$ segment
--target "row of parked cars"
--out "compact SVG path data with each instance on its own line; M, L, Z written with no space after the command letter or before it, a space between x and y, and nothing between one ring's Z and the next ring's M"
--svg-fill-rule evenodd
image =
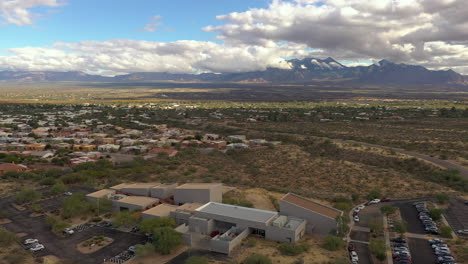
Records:
M381 202L388 202L392 200L388 198L383 197L385 198L379 199L374 199L364 204L358 206L354 209L353 214L353 218L354 222L358 222L360 221L358 213L367 206L374 204L377 204Z
M410 264L412 263L412 259L406 240L403 238L394 238L392 239L391 240L392 252L392 256L394 260L394 264Z
M355 247L353 243L349 243L348 246L348 250L350 259L352 264L358 264L359 260L358 255L356 251Z
M25 240L24 240L23 244L24 248L31 251L32 252L37 252L42 250L45 249L45 246L40 243L38 239L30 238Z
M415 202L414 205L419 213L418 217L424 226L424 228L427 233L434 234L438 234L439 232L437 225L429 215L429 210L428 210L425 202Z
M432 248L437 259L437 263L440 264L456 264L454 258L451 253L449 246L441 240L439 239L430 239L428 240Z

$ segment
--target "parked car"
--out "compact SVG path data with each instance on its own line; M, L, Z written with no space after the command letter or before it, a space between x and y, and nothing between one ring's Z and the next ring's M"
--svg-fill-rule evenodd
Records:
M350 253L350 257L351 261L359 261L358 255L357 255L356 251L351 251Z
M136 246L131 246L128 248L128 252L132 254L136 254Z
M403 238L394 238L390 240L393 242L400 243L406 243L406 240Z
M348 250L349 252L354 251L355 251L355 245L353 243L349 243L348 246Z
M71 192L65 192L64 195L68 196L72 196L74 194Z
M353 220L355 221L353 222L359 222L360 220L359 216L355 215L357 216L354 216Z
M64 233L70 235L74 234L74 230L70 228L65 228L63 231Z
M428 242L432 245L436 244L440 244L444 243L443 240L436 238L432 239L429 239Z
M463 229L465 230L458 230L457 233L463 235L468 235L468 229Z
M384 197L380 199L380 202L387 202L391 201L391 199L386 197Z
M374 204L380 203L382 201L379 199L374 199L368 202L369 205Z
M35 252L39 251L45 248L42 244L36 244L35 247L30 248L29 250Z
M37 243L39 242L38 239L33 239L32 238L24 240L24 244L26 244L24 245Z

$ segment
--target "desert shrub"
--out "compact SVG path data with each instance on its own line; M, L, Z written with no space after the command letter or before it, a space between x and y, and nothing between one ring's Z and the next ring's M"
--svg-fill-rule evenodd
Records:
M397 208L389 205L385 205L380 208L380 210L381 212L386 215L390 215L396 212L397 210Z
M0 229L0 247L7 247L14 243L17 239L17 238L16 234L2 229Z
M253 203L244 199L228 198L223 198L223 203L234 205L236 205L246 207L253 208Z
M264 255L258 254L253 254L246 258L243 263L246 264L271 264L272 262L269 257Z
M148 256L149 255L154 254L155 250L155 249L154 245L150 243L147 243L143 245L137 245L136 248L136 255L142 257Z
M4 257L4 260L9 264L21 264L25 263L25 261L28 255L24 252L12 252L10 253Z
M437 201L437 203L441 204L445 204L449 201L450 197L446 194L437 194L435 197Z
M369 248L372 254L376 256L376 258L382 261L386 259L386 246L384 241L382 240L371 240L369 244Z
M66 228L70 227L70 224L60 219L59 217L50 216L46 218L46 223L51 227L52 231L56 232L60 232L64 230Z
M162 217L158 218L148 219L142 221L139 226L140 230L144 232L150 233L151 232L156 228L165 227L172 227L172 228L176 226L175 220L173 218L169 217Z
M38 200L41 198L41 194L38 192L34 190L29 188L27 188L20 190L15 196L15 202L22 204L24 203L37 201Z
M447 238L452 238L452 228L449 226L443 225L445 226L440 227L440 236Z
M112 223L113 226L118 227L122 226L127 227L131 227L137 225L140 220L140 215L139 215L132 211L120 211L113 216Z
M339 237L331 235L328 235L325 239L323 244L322 247L330 251L334 251L338 250L343 247L344 243L342 239Z
M67 187L63 182L59 181L57 181L50 189L51 192L55 194L66 192L68 188Z
M200 256L190 256L185 262L185 264L208 264L209 262L207 258Z
M44 179L40 180L39 184L44 185L50 186L55 184L56 180L55 179L51 177L46 177L48 178L42 178Z
M302 244L286 243L282 243L278 248L280 252L282 255L291 256L295 256L307 251L309 248L310 247L306 244Z
M254 239L248 239L246 243L247 246L250 247L255 247L257 243L258 242Z
M368 192L367 197L369 200L376 199L382 196L381 193L380 189L373 189Z
M402 235L407 232L407 223L404 221L398 221L394 222L394 227L396 232Z

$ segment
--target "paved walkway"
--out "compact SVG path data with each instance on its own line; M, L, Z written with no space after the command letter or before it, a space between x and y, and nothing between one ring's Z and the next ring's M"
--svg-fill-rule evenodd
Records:
M390 242L389 230L388 225L387 218L384 214L383 218L384 234L384 235L387 253L387 264L393 264L392 252Z

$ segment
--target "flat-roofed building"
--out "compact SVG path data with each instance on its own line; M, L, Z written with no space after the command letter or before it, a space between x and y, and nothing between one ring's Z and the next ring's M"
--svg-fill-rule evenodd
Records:
M122 190L128 186L133 185L131 184L126 183L123 183L116 185L109 188L110 189L121 192Z
M162 184L150 188L150 195L151 197L160 199L164 200L174 196L174 192L176 188L179 185L176 183L164 183L166 184Z
M139 196L130 196L120 195L122 199L113 199L113 210L116 211L123 211L127 210L134 211L138 211L147 209L160 202L159 201L159 200L154 198Z
M164 217L169 217L171 213L171 212L175 211L178 207L178 206L167 204L161 204L157 206L147 210L142 213L142 217L144 220L149 219Z
M86 199L90 202L93 203L100 199L105 198L109 198L115 194L117 192L114 190L108 189L104 189L86 195Z
M295 242L299 240L304 236L305 232L306 221L299 218L287 216L281 216L276 212L214 202L210 202L196 209L193 214L189 219L188 229L183 232L184 241L197 246L205 244L205 249L226 254L230 254L233 249L238 246L248 235L253 234L272 240L280 242ZM205 241L209 241L208 248Z
M290 216L301 218L307 220L306 232L309 234L328 235L332 230L336 230L337 226L336 218L344 213L343 212L332 207L321 204L293 193L288 193L279 201L280 209L280 214Z
M182 205L177 207L175 211L170 212L170 216L174 219L177 225L185 224L189 224L189 219L193 214L195 210L203 205L204 204L198 203L186 203Z
M222 202L222 183L188 183L177 187L174 192L174 198L175 204L180 205L186 203L200 203L204 204L210 202Z
M150 196L150 191L152 187L155 187L160 185L160 183L133 183L135 184L130 184L126 186L125 186L120 190L125 194L129 195L144 196Z

